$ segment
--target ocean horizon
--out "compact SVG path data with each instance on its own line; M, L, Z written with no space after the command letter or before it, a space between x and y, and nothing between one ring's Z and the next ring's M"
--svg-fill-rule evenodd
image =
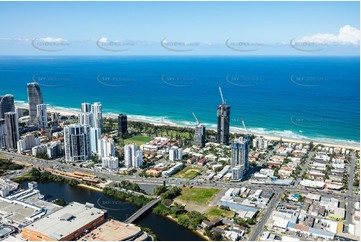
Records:
M124 113L135 119L153 122L186 126L195 126L195 121L191 112L195 112L199 120L209 128L216 128L216 110L221 101L218 86L221 86L226 103L231 106L231 126L234 131L243 131L241 116L251 132L309 141L351 145L360 145L360 80L359 57L334 57L266 56L248 57L223 56L219 57L199 56L179 56L175 57L163 56L121 56L117 57L93 56L53 57L55 56L25 57L0 57L0 77L2 81L0 95L9 93L13 95L18 104L27 104L26 83L35 81L39 83L45 102L53 108L74 111L79 111L81 102L102 102L104 114L113 115Z

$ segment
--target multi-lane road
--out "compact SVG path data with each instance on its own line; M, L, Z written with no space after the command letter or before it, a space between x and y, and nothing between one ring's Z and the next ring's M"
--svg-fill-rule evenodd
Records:
M0 157L8 158L26 164L43 169L46 168L54 168L60 170L71 172L75 172L75 171L94 174L98 177L115 182L126 180L140 184L157 186L165 183L168 185L182 186L187 184L200 187L214 187L222 189L223 193L225 189L244 186L251 189L262 189L262 190L275 193L275 194L267 207L263 212L262 218L256 226L252 230L250 240L254 240L257 239L269 217L277 204L281 196L284 191L294 192L298 192L302 191L307 192L311 192L326 196L335 198L348 203L346 215L346 223L351 223L351 214L354 202L359 201L359 198L353 194L353 184L355 164L355 155L353 154L350 164L349 171L349 186L347 192L343 193L334 191L328 191L312 189L305 190L303 186L299 185L299 178L294 186L279 186L260 184L251 184L248 180L235 183L231 182L213 181L205 182L189 181L184 179L168 178L144 178L137 176L122 175L101 171L97 171L87 168L82 168L69 164L60 162L60 159L50 161L10 152L0 151ZM310 152L303 169L301 173L305 172L307 166L313 156L314 152ZM217 200L219 200L221 196L217 196ZM213 201L214 204L219 201Z
M279 186L260 184L251 184L248 180L240 182L224 182L220 181L198 182L194 180L190 182L184 179L170 178L143 178L138 176L122 175L101 171L94 171L93 169L83 168L69 164L60 162L61 159L53 160L45 160L15 153L0 151L0 157L13 159L19 162L43 169L48 168L55 168L59 170L71 172L81 172L93 174L100 178L103 178L115 182L119 182L126 180L145 185L161 185L163 184L180 186L188 184L190 185L204 187L213 187L227 189L225 188L240 187L244 186L253 189L261 189L267 191L272 191L280 193L286 191L294 192L305 191L318 193L318 194L346 201L352 201L354 202L359 201L359 198L353 195L350 189L348 193L332 192L313 189L309 189L306 191L304 187L299 185L287 186ZM353 165L355 162L353 159ZM354 164L353 169L354 171Z

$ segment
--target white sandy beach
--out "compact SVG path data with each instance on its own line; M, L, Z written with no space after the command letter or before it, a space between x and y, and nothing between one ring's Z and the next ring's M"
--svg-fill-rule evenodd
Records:
M78 115L78 112L67 109L59 109L52 107L48 106L47 109L47 111L52 113L56 112L64 116ZM15 106L18 107L26 109L30 109L29 108L28 104L24 103L15 103Z
M281 137L283 142L304 143L309 143L310 141L301 140L289 138L282 137L278 136L274 136L266 134L257 134L258 136L262 136L270 140L280 140ZM347 149L355 149L360 150L360 146L347 145L343 144L334 144L322 142L312 141L314 145L322 145L332 147L339 147Z
M253 133L257 136L262 136L270 140L280 140L282 137L282 141L286 142L303 143L309 143L310 141L279 136L260 133ZM183 127L187 127L189 128L191 126L181 125L169 122L157 122L149 120L146 120L139 118L132 117L128 116L128 120L149 123L154 125L163 126ZM79 112L64 108L48 107L48 112L56 112L62 115L67 116L75 115L77 116ZM312 141L316 145L320 144L321 145L333 147L341 147L347 149L353 149L360 150L360 145L335 144L324 142ZM15 106L20 107L27 109L28 109L28 106L25 102L24 104L20 103L16 103ZM116 118L116 115L107 114L103 114L103 117L110 118ZM233 132L231 127L231 133L239 133L243 134L245 133L241 131ZM209 128L208 129L214 130L216 129ZM80 106L79 109L80 111Z

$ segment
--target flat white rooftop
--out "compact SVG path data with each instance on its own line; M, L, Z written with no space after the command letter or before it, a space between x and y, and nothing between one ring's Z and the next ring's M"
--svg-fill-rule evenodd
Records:
M26 227L27 229L41 233L55 240L59 240L76 231L87 224L91 222L104 215L106 211L96 208L91 204L82 204L75 202L73 202L61 209L41 219Z
M16 203L13 203L4 199L0 199L0 220L2 216L3 217L6 217L6 220L10 221L11 224L20 224L24 226L30 223L26 218L29 217L34 214L37 213L35 209L29 206L30 207L25 207L24 205Z
M93 230L87 234L83 237L78 240L81 241L117 241L134 240L130 238L138 237L141 233L141 231L140 227L138 227L132 224L128 224L124 223L114 220L109 220L97 228Z

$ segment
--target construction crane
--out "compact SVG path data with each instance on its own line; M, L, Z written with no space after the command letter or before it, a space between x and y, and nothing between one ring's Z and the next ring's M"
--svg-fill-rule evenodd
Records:
M247 129L244 121L242 117L240 117L240 118L242 122L243 127L246 131L246 142L250 142L249 134L251 134L247 131L249 130ZM251 135L253 135L252 132Z
M197 118L194 112L192 112L193 115L198 125L199 123L200 125L200 122Z
M222 105L226 104L225 103L222 91L220 85L219 86L219 90L222 101Z
M248 135L248 131L245 125L245 123L242 117L240 117L242 122L243 128L244 128L246 132L246 136L248 137L249 133Z

